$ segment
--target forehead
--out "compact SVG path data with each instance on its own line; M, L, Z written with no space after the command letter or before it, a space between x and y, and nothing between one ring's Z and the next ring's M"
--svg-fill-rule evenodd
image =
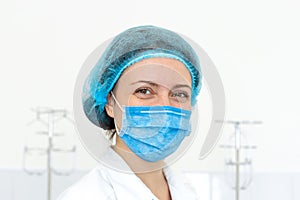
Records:
M150 81L167 87L171 87L177 84L186 84L191 86L191 77L190 73L183 63L175 59L167 58L149 58L136 63L126 69L122 74L118 82L120 84L127 84L135 82L142 80L146 81Z

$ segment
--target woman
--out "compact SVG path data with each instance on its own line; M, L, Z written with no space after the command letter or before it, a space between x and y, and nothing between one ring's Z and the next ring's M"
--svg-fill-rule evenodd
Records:
M172 173L169 169L167 159L175 160L183 153L178 150L183 140L190 135L191 129L190 119L192 107L196 104L196 99L201 87L201 77L200 65L196 54L192 48L184 39L174 32L162 28L151 26L142 26L129 29L116 36L106 49L86 80L85 95L83 99L83 107L86 117L97 126L107 131L108 138L113 141L111 146L103 155L101 164L60 196L60 200L90 199L159 199L163 200L178 199L197 199L194 191Z

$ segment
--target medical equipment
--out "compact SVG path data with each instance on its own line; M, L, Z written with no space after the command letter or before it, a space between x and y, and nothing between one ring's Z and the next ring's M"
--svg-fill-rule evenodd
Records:
M51 200L52 180L52 173L61 176L67 176L74 172L75 168L75 160L76 146L72 143L70 143L74 137L74 133L75 129L73 120L70 117L70 113L64 109L43 108L39 107L33 110L36 114L36 118L28 124L28 130L30 130L27 134L27 140L23 154L23 170L30 175L42 175L46 173L47 177L47 199ZM65 163L71 163L71 167L58 169L57 165L61 162L55 162L57 158L62 155L63 155ZM66 154L72 155L71 161L67 160ZM31 167L27 166L31 164Z
M229 144L224 145L220 145L220 147L230 151L231 154L234 149L234 155L227 155L227 158L225 158L225 165L227 170L230 171L233 169L235 173L235 182L232 186L229 180L228 182L235 191L235 200L239 200L240 196L240 190L245 190L249 186L252 181L252 158L247 155L242 153L256 149L256 146L252 145L246 144L246 135L242 133L241 129L241 125L254 125L261 124L261 121L243 121L225 120L227 121L216 120L217 123L223 123L227 124L234 125L234 131L233 135L230 135L229 140ZM241 181L241 172L244 167L244 181Z

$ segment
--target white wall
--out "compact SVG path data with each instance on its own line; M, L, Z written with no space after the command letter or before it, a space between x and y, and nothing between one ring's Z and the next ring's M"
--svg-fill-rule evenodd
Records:
M300 5L298 1L286 0L277 1L265 0L241 1L235 0L221 1L180 1L170 0L160 1L156 0L150 1L86 1L15 0L15 1L0 1L0 56L1 103L0 128L0 168L21 168L26 125L34 116L29 108L41 106L72 109L73 88L77 74L83 62L92 51L106 39L132 26L150 24L165 27L188 36L198 43L205 49L216 65L224 83L227 100L227 119L239 119L262 120L265 124L254 129L252 139L258 148L254 156L255 160L255 171L300 171L300 130L299 125L300 98L298 86L300 85L299 72L300 60L299 62L300 30L299 23L300 15L299 11ZM180 161L177 166L189 169L221 170L223 168L222 151L218 148L205 161L197 161L199 150L196 141L185 159ZM79 153L79 168L91 168L95 163L81 147Z

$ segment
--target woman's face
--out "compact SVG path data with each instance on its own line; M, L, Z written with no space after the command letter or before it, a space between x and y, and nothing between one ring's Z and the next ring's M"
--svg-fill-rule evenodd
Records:
M121 106L171 106L189 110L191 109L191 96L192 92L191 88L192 84L190 73L183 63L177 60L168 58L149 58L136 63L131 66L124 71L115 86L113 92L117 100ZM117 126L121 128L122 111L109 94L108 99L109 104L106 108L110 116L115 119Z

